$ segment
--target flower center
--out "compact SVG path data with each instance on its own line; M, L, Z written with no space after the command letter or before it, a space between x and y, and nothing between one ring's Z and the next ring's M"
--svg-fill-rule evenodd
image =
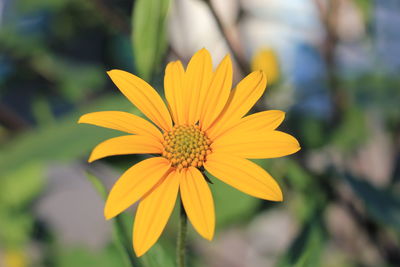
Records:
M211 142L203 130L202 132L197 125L193 125L189 126L185 125L175 125L171 131L164 133L164 141L163 143L164 147L163 156L171 161L173 167L180 169L191 166L197 167L201 167L205 160L207 155L211 153L210 146Z

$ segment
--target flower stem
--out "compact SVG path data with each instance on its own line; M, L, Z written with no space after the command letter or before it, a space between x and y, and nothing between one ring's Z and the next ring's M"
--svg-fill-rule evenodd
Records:
M180 267L184 267L185 265L186 243L187 223L187 216L182 203L181 201L180 210L180 216L178 232L177 243L177 266Z

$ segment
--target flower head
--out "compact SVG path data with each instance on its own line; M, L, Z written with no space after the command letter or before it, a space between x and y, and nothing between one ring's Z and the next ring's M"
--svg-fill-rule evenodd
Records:
M136 202L140 201L136 214L133 232L133 246L137 255L141 256L158 240L169 218L175 204L178 191L189 219L198 233L210 241L214 235L215 221L214 206L211 192L208 184L202 173L205 170L222 181L252 196L273 201L282 201L282 193L278 184L266 171L247 159L269 158L280 157L294 153L301 148L295 138L276 129L284 119L284 112L275 110L265 111L245 116L264 92L266 85L266 78L262 71L256 71L247 76L232 91L232 64L228 54L213 72L211 57L207 49L202 49L193 56L185 71L180 61L171 62L166 67L164 85L167 107L157 92L143 80L125 71L115 70L107 72L120 91L154 124L147 120L129 113L117 111L106 111L90 113L82 116L78 123L86 123L126 132L129 134L107 140L96 146L90 156L89 162L108 156L127 154L154 154L159 155L140 162L128 169L119 179L112 188L105 205L105 217L110 220Z

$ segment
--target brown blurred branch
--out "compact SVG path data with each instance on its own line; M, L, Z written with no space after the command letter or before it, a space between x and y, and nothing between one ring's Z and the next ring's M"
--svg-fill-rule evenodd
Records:
M328 203L336 203L345 209L350 215L352 219L366 238L370 241L371 244L375 246L380 256L388 263L393 264L393 266L399 266L400 260L400 248L394 237L390 235L381 227L379 223L359 209L354 203L351 198L347 197L338 187L335 181L342 179L343 174L333 170L340 169L338 166L331 166L326 169L326 173L316 178L315 181L319 188L327 198ZM313 177L315 175L312 170L310 170L304 162L299 162L309 176Z
M235 61L236 61L238 65L241 70L242 74L247 74L250 70L249 65L245 59L244 60L243 53L239 50L240 44L235 41L233 36L231 33L225 26L218 15L213 5L210 0L203 0L207 5L211 12L217 24L218 28L227 44Z
M319 12L320 20L325 29L326 35L322 51L326 63L329 87L332 99L333 109L334 114L331 123L333 127L338 126L348 105L346 90L344 90L337 74L337 69L335 59L335 54L339 39L336 27L339 17L339 10L340 0L335 0L325 1L326 5L325 7L322 0L313 0ZM358 209L351 200L346 199L340 191L330 179L322 179L317 181L319 181L320 187L324 190L331 200L336 202L346 209L352 217L354 221L359 227L372 244L374 244L382 258L387 262L396 266L400 263L400 248L389 234L374 220Z
M334 193L338 203L346 209L352 217L354 221L364 233L371 243L375 245L382 258L384 258L386 262L396 265L400 263L400 248L396 245L394 241L386 232L381 230L380 226L373 220L370 219L357 209L353 202L350 201L343 197L338 189Z
M326 33L326 37L322 48L323 56L325 60L327 69L328 81L330 91L332 99L333 109L334 115L333 113L332 124L337 125L341 121L342 115L346 108L347 104L347 97L342 88L339 80L337 76L336 69L335 54L337 45L339 40L337 35L337 31L336 27L338 19L339 0L335 0L327 1L327 6L325 7L321 0L313 0L316 6L319 13L320 20L324 28Z

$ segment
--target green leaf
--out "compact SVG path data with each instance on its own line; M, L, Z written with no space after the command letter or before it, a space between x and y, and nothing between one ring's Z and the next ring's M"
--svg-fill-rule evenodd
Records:
M227 225L240 222L254 214L257 209L261 204L261 200L245 194L215 178L211 174L207 174L207 177L211 178L212 183L214 184L210 185L213 195L215 206L216 220L218 228ZM232 203L236 203L233 206Z
M165 25L169 4L169 0L137 0L133 9L132 22L132 33L131 37L132 39L135 62L136 67L141 77L147 80L149 79L161 62L167 47L166 32L166 25Z
M343 175L353 190L357 195L364 203L366 207L368 213L377 221L385 225L391 226L400 232L400 198L389 191L376 188L371 184L365 180L358 179L349 174Z
M291 245L289 249L277 266L281 267L292 266L300 267L313 266L320 266L320 257L323 251L323 247L325 240L325 233L323 229L322 223L320 219L321 214L317 211L303 226L303 227L298 235Z

